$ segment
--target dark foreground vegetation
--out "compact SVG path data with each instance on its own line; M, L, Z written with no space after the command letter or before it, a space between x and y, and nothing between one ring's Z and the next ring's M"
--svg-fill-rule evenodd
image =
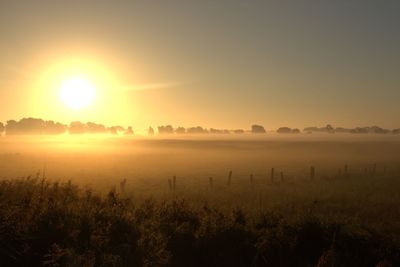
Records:
M81 188L69 182L64 183L52 182L38 178L27 178L0 181L0 258L1 266L321 266L400 266L400 254L398 237L382 234L378 231L360 225L356 227L331 220L324 221L310 212L305 212L296 220L288 220L277 212L272 210L251 214L240 209L223 210L209 205L191 205L190 201L174 198L166 201L148 200L137 203L127 196L114 190L104 195L97 194L88 189Z

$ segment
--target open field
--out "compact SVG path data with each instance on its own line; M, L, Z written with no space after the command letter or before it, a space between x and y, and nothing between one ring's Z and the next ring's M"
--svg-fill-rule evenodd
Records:
M336 134L321 136L315 135L283 136L269 135L265 137L252 136L236 137L189 137L141 138L116 138L92 136L30 137L0 137L0 177L24 177L45 171L47 179L70 179L81 184L109 185L118 180L126 178L129 182L142 182L152 184L159 182L165 184L167 179L175 175L179 178L180 182L201 184L211 176L215 178L216 183L225 183L227 174L231 169L233 173L232 183L246 178L253 172L256 181L262 182L269 177L270 169L275 168L278 174L283 171L286 176L294 179L308 176L310 166L316 167L316 176L320 176L336 174L347 163L350 173L363 173L365 168L372 168L373 164L377 164L377 171L382 171L386 165L387 171L398 171L400 167L400 136L357 136Z
M297 136L206 137L140 138L70 137L0 138L0 206L2 217L0 231L2 237L1 256L11 264L21 263L28 257L35 258L35 264L86 266L128 266L132 264L150 266L313 266L373 266L384 259L398 264L400 249L400 138L396 136L301 135Z

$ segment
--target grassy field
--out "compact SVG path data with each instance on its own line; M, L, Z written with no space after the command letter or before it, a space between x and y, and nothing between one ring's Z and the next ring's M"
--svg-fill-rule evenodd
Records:
M196 138L107 140L92 138L83 140L2 139L0 155L0 257L4 266L378 266L398 266L400 262L400 157L400 141L392 137L356 139L340 137L315 137L303 136L299 138L285 137L244 139L204 139Z

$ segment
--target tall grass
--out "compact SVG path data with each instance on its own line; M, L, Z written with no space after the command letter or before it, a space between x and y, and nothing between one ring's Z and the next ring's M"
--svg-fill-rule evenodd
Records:
M394 210L387 210L398 206L398 199L387 199L381 194L379 186L383 180L362 180L372 183L362 188L358 178L329 180L331 179L305 180L291 184L288 176L282 183L272 185L251 175L252 184L237 182L228 187L223 178L219 185L217 179L209 179L209 185L213 190L205 190L197 199L195 193L182 186L177 186L177 177L173 177L169 184L173 197L156 197L141 200L132 195L127 180L121 181L119 190L113 189L103 195L90 189L79 187L72 183L47 180L38 176L34 178L25 178L0 181L0 259L3 266L372 266L386 262L395 266L399 264L399 214ZM340 191L345 188L360 191L347 194ZM387 179L386 184L398 184L397 179ZM372 205L361 210L360 205ZM223 205L230 201L233 205ZM238 205L247 201L247 205ZM368 196L372 201L365 201Z

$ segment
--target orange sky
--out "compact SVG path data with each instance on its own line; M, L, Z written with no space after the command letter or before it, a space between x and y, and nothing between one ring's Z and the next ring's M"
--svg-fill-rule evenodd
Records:
M400 3L387 1L383 2L369 1L342 3L283 1L245 3L241 1L202 1L195 3L184 1L164 1L157 4L139 1L77 1L63 1L3 1L0 7L0 34L3 41L0 45L0 95L1 103L0 121L31 116L56 120L66 123L72 120L92 121L100 123L130 125L137 129L166 124L177 126L202 126L220 128L247 128L254 123L264 124L269 129L283 126L298 127L330 124L347 127L374 125L391 128L399 127L398 114L400 54L398 48L400 44ZM82 110L71 110L59 101L59 91L63 81L75 76L84 77L98 89L93 104Z

